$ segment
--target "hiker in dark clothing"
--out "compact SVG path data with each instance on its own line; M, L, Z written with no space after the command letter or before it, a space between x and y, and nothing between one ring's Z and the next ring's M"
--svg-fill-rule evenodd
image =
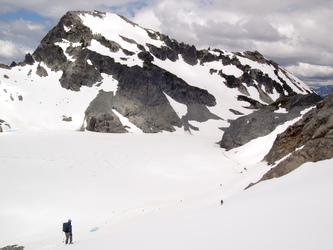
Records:
M68 240L70 241L69 244L72 244L73 235L72 234L72 228L71 219L69 219L68 222L68 226L66 232L65 231L66 239L65 244L68 244Z
M223 200L221 200L221 205L223 205Z

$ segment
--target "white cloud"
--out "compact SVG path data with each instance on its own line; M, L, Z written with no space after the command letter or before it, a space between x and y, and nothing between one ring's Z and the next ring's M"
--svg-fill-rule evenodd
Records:
M46 35L47 31L47 27L45 23L39 22L28 21L21 19L19 19L12 22L0 21L0 38L1 42L0 55L0 62L2 63L9 64L13 61L19 62L23 60L26 53L32 53L37 47L42 37Z
M4 63L5 64L10 65L12 61L14 61L18 62L23 61L25 54L34 52L31 48L26 47L21 44L6 40L0 40L0 63Z
M313 77L320 76L323 78L328 77L332 77L333 75L333 67L327 66L316 65L305 63L300 63L297 65L295 65L288 67L288 70L303 77Z
M162 23L155 14L153 10L151 9L145 9L137 13L133 19L134 22L145 28L148 28L157 31L161 31Z
M310 85L333 85L333 67L331 66L327 66L317 65L305 63L298 63L297 65L293 65L286 68L289 71L296 75L305 82Z
M16 45L12 42L10 41L0 40L0 54L5 58L12 58L17 56L17 49Z

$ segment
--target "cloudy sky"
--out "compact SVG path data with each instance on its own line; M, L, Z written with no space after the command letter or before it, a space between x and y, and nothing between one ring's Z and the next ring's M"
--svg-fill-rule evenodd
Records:
M140 1L122 0L6 0L0 0L0 63L10 64L12 61L21 62L27 52L33 52L37 47L40 41L52 27L56 25L60 18L69 10L96 10L121 14L144 27L159 31L179 41L194 45L199 49L211 47L231 51L238 51L257 50L267 58L275 61L293 73L308 84L333 84L333 28L333 0L213 0L144 0Z

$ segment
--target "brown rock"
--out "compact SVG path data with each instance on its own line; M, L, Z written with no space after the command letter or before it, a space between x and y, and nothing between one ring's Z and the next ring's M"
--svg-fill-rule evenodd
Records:
M333 90L325 99L318 104L316 110L288 128L284 133L278 135L269 153L264 158L270 166L287 155L287 158L278 164L264 175L259 182L265 180L282 176L292 171L307 162L316 162L332 158L333 156Z

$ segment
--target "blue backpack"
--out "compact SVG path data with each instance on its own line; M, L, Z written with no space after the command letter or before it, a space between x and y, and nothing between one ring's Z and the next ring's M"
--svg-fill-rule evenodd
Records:
M64 222L63 225L63 232L69 232L69 229L70 227L68 222Z

